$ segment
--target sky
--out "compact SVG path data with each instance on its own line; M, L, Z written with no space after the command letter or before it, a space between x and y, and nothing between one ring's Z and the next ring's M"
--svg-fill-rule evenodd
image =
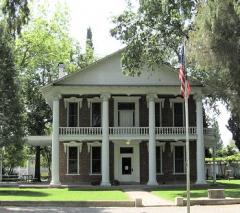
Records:
M110 35L110 29L112 28L111 17L116 16L122 13L127 6L126 0L68 0L64 2L66 2L69 7L70 11L70 31L73 38L77 39L80 43L81 47L84 48L86 37L87 28L91 26L93 37L93 41L95 54L99 57L102 57L118 50L122 48L123 46L120 41L118 41ZM220 113L217 119L219 126L221 137L225 146L231 141L232 135L226 127L230 114L223 105L219 103L219 109Z

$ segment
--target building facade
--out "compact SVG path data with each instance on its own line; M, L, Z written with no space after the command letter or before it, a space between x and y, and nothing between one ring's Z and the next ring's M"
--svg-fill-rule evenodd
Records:
M140 76L131 77L123 74L121 66L121 52L117 52L91 65L84 70L62 78L41 89L42 93L53 110L53 128L51 136L32 136L28 138L32 143L45 144L50 143L52 147L52 185L67 184L99 183L105 186L109 185L116 180L122 183L138 183L152 185L184 182L186 175L185 116L184 101L180 96L180 85L177 72L169 66L163 65L153 70L143 69ZM191 172L191 181L200 184L205 184L204 159L204 147L213 145L214 139L214 131L209 128L204 128L203 121L203 114L202 99L204 95L204 87L197 82L192 81L192 91L189 101L190 164Z

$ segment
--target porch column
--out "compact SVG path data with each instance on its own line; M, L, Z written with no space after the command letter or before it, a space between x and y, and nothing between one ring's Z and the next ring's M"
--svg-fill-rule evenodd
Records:
M216 150L215 152L216 148L216 145L214 145L212 149L213 151L213 171L212 169L213 173L212 171L213 175L213 182L215 185L216 181L216 160L215 162L216 158L215 160L216 156Z
M2 160L2 154L0 154L0 182L2 182L2 162L3 158Z
M197 179L196 184L206 184L205 177L205 164L204 166L205 160L205 154L204 145L203 126L203 113L202 102L202 98L201 96L197 96L196 99L196 108L197 120L196 118L197 124Z
M109 179L109 101L110 95L108 94L103 94L101 95L102 103L102 144L101 163L101 168L102 178L101 185L103 186L107 186L111 185Z
M50 185L59 185L61 184L59 178L59 98L57 97L55 97L53 101L53 107L52 109L53 113L52 132L52 177Z
M147 185L158 185L157 181L156 180L156 146L155 127L155 101L156 95L155 95L152 94L147 96L149 105L149 177Z

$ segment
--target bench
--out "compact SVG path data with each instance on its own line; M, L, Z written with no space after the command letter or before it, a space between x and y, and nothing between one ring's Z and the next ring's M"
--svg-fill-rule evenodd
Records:
M221 199L225 198L225 194L224 191L226 190L222 189L208 189L208 198L211 199Z

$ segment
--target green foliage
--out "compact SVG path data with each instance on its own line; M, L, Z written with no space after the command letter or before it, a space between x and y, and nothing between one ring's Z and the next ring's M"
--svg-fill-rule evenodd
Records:
M237 106L239 102L240 82L239 78L240 70L239 52L240 50L240 31L239 27L240 23L239 4L236 0L211 0L201 4L198 9L198 12L195 20L194 30L190 35L189 54L192 66L195 68L195 75L204 83L211 86L212 90L211 91L214 98L220 98L225 100L233 111L240 112Z
M20 34L23 25L24 25L28 22L30 13L28 2L28 0L3 0L2 5L2 10L5 16L8 26L8 30L14 37L18 34Z
M235 151L235 150L231 149L233 148L229 146L229 147L226 148L222 150L223 151L218 154L218 157L215 158L215 161L223 162L228 163L235 162L239 162L240 160L240 153ZM208 162L212 162L213 160L213 158L205 158L205 161Z
M66 73L72 73L86 66L94 60L93 53L93 48L84 54L81 54L79 44L69 36L69 13L68 8L63 5L57 5L56 10L51 14L47 13L47 6L39 4L37 10L33 12L28 25L23 28L21 36L16 39L15 48L16 64L20 72L23 88L24 102L26 110L26 130L28 135L51 135L51 127L52 113L50 108L43 98L39 90L39 88L57 79L58 79L58 66L59 62L64 63ZM43 158L41 163L49 168L49 175L51 175L51 148L45 147L41 149L41 155ZM90 40L86 42L91 42L91 37L89 37ZM31 152L33 153L36 151L32 149Z
M141 0L139 8L135 13L131 8L127 9L124 13L113 19L115 26L111 31L112 36L122 41L122 43L126 44L126 48L123 53L122 60L123 67L128 74L131 75L140 74L140 68L145 65L152 67L157 64L172 62L173 59L177 59L179 55L178 52L179 45L183 42L183 38L186 36L188 29L183 26L187 19L189 24L196 5L196 2L192 0L184 0L180 1L168 0Z
M89 64L93 63L96 59L94 55L94 50L92 38L92 32L90 26L87 30L86 42L86 46L85 53L80 56L80 59L81 63L80 67L83 68L87 67Z
M0 89L1 113L2 113L0 123L0 148L4 147L3 157L4 159L3 163L3 167L8 167L11 171L13 167L20 165L24 159L23 152L23 138L24 134L23 123L23 108L21 94L21 88L19 84L18 78L18 74L14 64L14 58L12 49L13 43L10 36L5 29L3 24L1 22L0 27Z
M239 106L240 98L240 62L239 58L240 52L240 5L239 1L231 0L211 0L209 1L204 1L199 5L194 24L194 29L190 34L190 38L188 46L189 60L190 64L193 68L192 74L195 76L205 84L210 86L212 102L218 99L224 100L234 117L240 117L240 110ZM235 130L240 127L236 122L234 124L239 126L231 129L235 135Z
M227 128L231 131L233 135L233 140L235 141L236 147L237 145L239 152L240 150L240 120L238 116L237 115L233 115L233 113L228 121L228 125Z

